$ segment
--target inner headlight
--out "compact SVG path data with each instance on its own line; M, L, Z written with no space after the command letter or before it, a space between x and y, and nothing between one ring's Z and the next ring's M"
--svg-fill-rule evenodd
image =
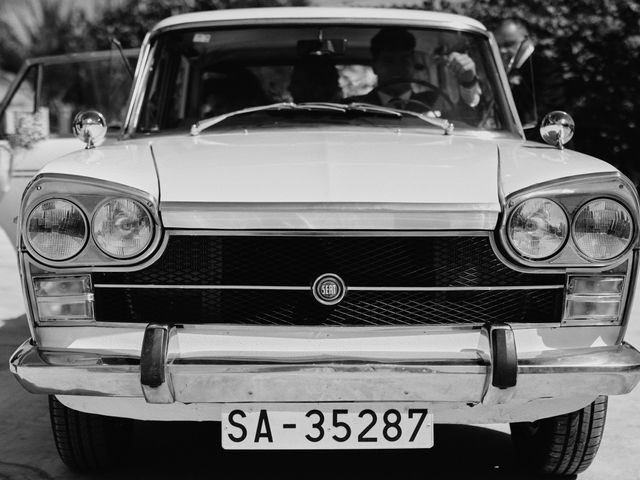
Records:
M629 211L620 203L611 199L597 199L586 204L578 211L573 224L573 235L575 243L584 255L597 260L605 260L613 258L621 254L630 244L633 234L633 223Z
M143 252L151 243L153 236L153 221L147 210L140 204L133 200L125 198L110 199L102 204L94 215L92 223L92 235L95 242L102 251L111 256L122 259L134 257Z
M507 235L512 246L521 256L532 259L540 259L549 257L561 249L567 238L569 229L567 217L564 211L557 203L545 198L534 198L525 201L518 205L512 213L508 222Z
M26 233L27 241L36 253L46 259L60 261L70 259L79 253L84 246L87 238L87 222L83 213L75 204L63 199L49 199L40 203L32 210L27 219Z

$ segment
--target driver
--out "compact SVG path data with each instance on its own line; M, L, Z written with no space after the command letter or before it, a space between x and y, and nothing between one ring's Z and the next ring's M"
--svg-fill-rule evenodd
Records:
M415 90L414 82L421 86L420 80L416 80L416 63L415 54L416 40L413 34L403 28L395 27L384 27L371 40L372 67L378 78L378 86L365 95L346 98L347 103L360 102L421 112L432 110L437 116L439 111L445 118L450 116L466 119L477 117L473 110L480 104L481 92L477 77L475 64L469 56L463 53L453 52L446 56L446 65L458 80L460 97L459 105L454 105L440 89L431 89L419 92Z

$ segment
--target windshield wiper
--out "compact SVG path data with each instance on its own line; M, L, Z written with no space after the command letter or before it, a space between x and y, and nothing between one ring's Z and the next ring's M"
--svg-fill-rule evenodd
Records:
M451 135L454 129L454 125L449 120L441 118L433 117L413 111L386 107L376 105L367 103L351 103L346 105L352 110L367 112L385 113L394 114L399 114L399 116L409 115L419 119L433 126L443 129L445 135Z
M415 117L431 125L442 129L445 135L450 135L453 131L454 125L446 119L441 119L411 111L386 107L365 103L356 103L344 104L329 102L309 102L297 104L292 102L280 102L277 103L242 109L230 112L202 120L193 125L190 130L190 134L194 136L198 135L203 131L210 127L222 122L229 118L240 115L263 111L276 111L287 110L310 111L334 111L342 113L357 111L355 112L371 113L382 115L387 115L400 118L406 115Z
M343 113L347 111L347 105L325 103L306 103L298 104L291 102L280 102L277 103L242 109L230 112L202 120L193 125L190 130L190 134L193 136L197 135L208 128L224 121L229 118L240 115L245 114L263 111L298 110L303 110L310 111L314 110L335 111Z

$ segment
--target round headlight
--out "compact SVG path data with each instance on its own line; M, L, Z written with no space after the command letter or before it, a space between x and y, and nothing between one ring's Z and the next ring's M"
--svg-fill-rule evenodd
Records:
M94 241L103 252L110 256L123 259L133 257L143 252L151 243L153 235L153 222L151 216L143 206L134 200L123 198L119 198L106 201L100 206L94 215L92 223L92 233Z
M621 254L630 244L633 234L633 223L629 211L617 201L609 199L597 199L586 204L578 211L573 224L573 235L575 243L581 252L588 257L598 260L605 260L613 258Z
M69 259L78 254L84 246L87 238L87 222L83 213L75 204L63 199L49 199L40 203L32 210L27 219L26 237L29 244L40 256L46 259L60 261Z
M508 238L513 248L524 257L532 259L541 259L549 257L561 249L565 242L569 230L567 217L564 211L557 203L545 198L533 198L523 202L515 208L509 219L507 232Z

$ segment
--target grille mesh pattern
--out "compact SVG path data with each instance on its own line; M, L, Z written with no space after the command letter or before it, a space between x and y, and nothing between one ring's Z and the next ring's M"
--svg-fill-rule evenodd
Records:
M307 291L189 290L115 289L97 289L95 297L96 310L100 321L163 322L188 324L197 323L224 323L258 325L333 325L350 326L373 325L417 325L466 324L490 322L517 322L536 323L557 321L561 312L563 295L561 289L549 290L530 290L443 292L383 292L359 291L349 292L341 303L333 307L320 305Z
M452 287L564 285L564 274L524 274L509 268L496 257L487 237L387 237L177 236L171 238L163 255L151 266L135 272L97 272L93 274L93 284L176 285L310 286L320 274L335 273L350 287ZM259 325L428 325L497 322L519 322L534 323L559 321L563 302L563 289L541 290L490 290L434 292L399 291L349 291L343 301L334 306L320 305L309 291L112 288L97 288L95 294L96 319L100 321L121 322L225 323Z
M134 272L107 272L94 274L94 283L183 285L239 285L310 286L317 277L325 273L334 273L340 276L348 286L508 286L564 284L564 276L555 274L529 274L518 272L508 267L495 256L487 237L297 237L253 236L241 237L177 236L170 239L167 248L159 260L147 268Z

